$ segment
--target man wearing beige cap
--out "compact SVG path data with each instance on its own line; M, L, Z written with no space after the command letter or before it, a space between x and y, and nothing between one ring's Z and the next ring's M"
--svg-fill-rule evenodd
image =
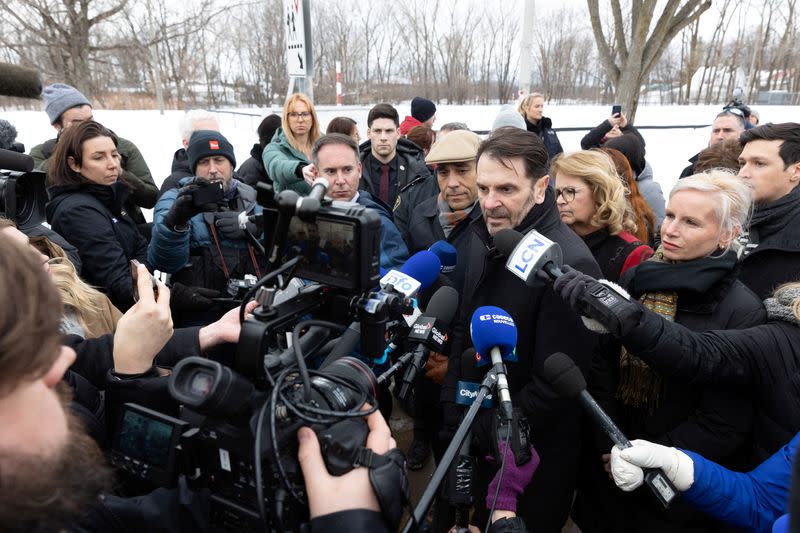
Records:
M440 193L422 202L413 210L408 221L397 220L397 224L411 253L427 249L434 243L441 240L449 242L456 250L458 254L456 268L451 272L446 274L454 284L456 289L461 290L463 283L466 253L461 251L467 242L467 229L471 221L481 216L476 183L476 155L481 139L473 132L466 130L458 130L448 134L433 145L425 160L428 165L437 164L436 172Z

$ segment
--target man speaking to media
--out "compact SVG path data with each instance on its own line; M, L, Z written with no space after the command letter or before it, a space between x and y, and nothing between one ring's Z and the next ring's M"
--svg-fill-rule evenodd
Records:
M454 402L462 351L471 345L468 321L478 307L489 305L499 306L508 311L519 331L516 352L517 362L507 362L509 387L514 407L520 408L531 424L531 441L541 457L541 465L531 483L519 499L519 514L536 532L559 532L566 520L571 505L577 471L580 431L580 411L577 403L559 400L537 375L541 373L544 361L553 352L563 352L571 356L583 372L587 374L596 339L553 291L551 283L542 282L532 287L506 269L507 258L496 250L493 238L496 233L509 227L524 234L534 229L561 246L565 263L601 277L600 269L583 241L561 222L552 188L548 187L548 154L540 138L534 134L511 127L497 129L481 144L477 154L477 187L482 216L471 223L472 232L459 317L454 328L451 358L441 398L443 402ZM480 476L475 484L476 490L487 485L495 471L484 462L479 464ZM490 445L487 431L472 431L482 440L474 443L484 449L472 454L481 458ZM478 509L471 521L477 525L485 524L485 511ZM452 427L459 420L451 414L457 410L448 405L446 423Z

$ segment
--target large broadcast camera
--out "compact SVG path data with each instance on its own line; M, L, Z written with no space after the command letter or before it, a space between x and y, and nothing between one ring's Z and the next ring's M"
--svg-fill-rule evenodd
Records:
M46 219L45 205L47 201L47 194L45 184L46 176L44 172L33 170L34 161L30 156L11 150L0 149L0 216L13 220L22 231L40 224Z
M395 329L409 329L408 318L415 310L412 298L421 283L394 270L380 279L380 221L378 213L355 204L332 202L324 197L328 182L320 178L308 196L301 197L289 190L276 195L270 187L260 183L257 194L264 213L239 223L255 222L262 227L270 272L250 289L241 306L241 317L247 302L254 299L260 304L243 324L233 366L197 357L184 358L174 369L169 379L169 393L181 406L178 418L126 403L113 443L112 464L133 476L159 486L174 486L181 475L190 487L208 495L211 531L298 531L309 519L302 474L297 461L297 430L304 425L316 431L329 473L341 475L364 462L369 451L364 448L368 431L364 417L377 409L377 381L367 361L380 357ZM378 494L382 509L394 506L398 522L401 502L384 502ZM362 359L348 356L359 345Z

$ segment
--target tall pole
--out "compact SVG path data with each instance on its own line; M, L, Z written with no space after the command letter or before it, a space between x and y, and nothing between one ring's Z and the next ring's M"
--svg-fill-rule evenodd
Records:
M535 8L535 0L524 0L524 10L522 22L522 35L520 55L520 72L519 97L530 94L531 76L531 67L533 52L533 28Z
M336 71L336 103L337 107L341 107L343 103L342 98L342 84L341 61L335 61Z

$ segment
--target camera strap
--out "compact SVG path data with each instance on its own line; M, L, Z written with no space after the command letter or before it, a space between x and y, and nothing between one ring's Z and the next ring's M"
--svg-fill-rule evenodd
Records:
M220 260L220 265L227 281L231 279L229 268L228 268L213 219L213 214L206 213L205 215L212 215L208 217L203 216L219 256ZM262 277L258 262L255 255L255 251L251 243L247 242L247 246L249 257L251 261L256 275L259 279Z
M363 466L368 468L370 481L379 503L382 514L389 527L390 531L397 531L403 511L409 503L409 485L405 470L405 457L399 449L395 448L382 455L374 453L370 448L361 447L357 453L354 463L354 467Z

